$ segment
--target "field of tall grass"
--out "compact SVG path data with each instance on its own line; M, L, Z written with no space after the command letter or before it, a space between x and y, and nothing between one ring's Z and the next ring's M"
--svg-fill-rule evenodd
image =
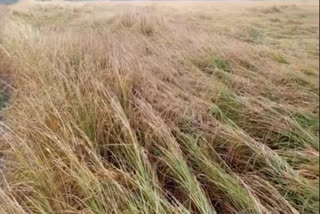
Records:
M102 214L106 213L133 214L159 214L163 213L206 214L317 214L319 206L319 1L287 2L105 2L87 3L37 2L13 5L9 9L0 6L3 16L0 35L0 210L0 214Z

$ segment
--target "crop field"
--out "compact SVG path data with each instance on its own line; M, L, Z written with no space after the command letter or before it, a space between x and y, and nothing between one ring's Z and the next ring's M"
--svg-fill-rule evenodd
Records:
M317 214L319 210L319 1L209 2L129 2L43 2L23 1L13 5L0 5L0 214L232 214Z

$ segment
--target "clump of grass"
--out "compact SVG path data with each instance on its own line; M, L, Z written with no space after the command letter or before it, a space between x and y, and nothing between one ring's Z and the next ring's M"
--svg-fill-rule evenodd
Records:
M2 89L0 92L0 110L6 106L9 100L10 96L9 95L9 91L7 87L6 89Z
M219 108L223 114L225 116L233 121L237 121L238 119L239 113L242 112L245 107L245 104L236 96L230 91L227 89L225 89L220 92L218 97L217 100L217 104Z
M311 131L318 136L319 136L319 118L312 114L304 112L298 112L298 113L293 116L293 117L299 124L303 128Z
M16 17L21 19L28 20L32 19L32 14L27 14L27 13L15 10L12 11L12 16Z
M263 13L269 14L270 13L281 13L282 12L280 8L277 6L274 6L270 7L263 9Z
M1 48L1 45L0 47L0 110L7 106L8 102L10 98L10 91L11 87L9 86L12 84L11 73L12 75L13 66L11 60L8 56Z
M239 37L248 42L250 42L256 44L262 44L264 40L265 36L265 35L262 29L253 25L247 25L247 24L240 27Z
M280 23L282 21L278 18L271 18L270 21L276 23Z
M200 69L209 74L213 74L215 70L219 70L228 73L232 71L231 65L230 62L222 57L218 56L213 56L209 55L207 56L197 57L196 59L192 60L193 64L194 64Z
M254 199L252 194L251 194L250 190L246 189L246 186L241 183L240 178L234 175L230 175L225 169L218 164L214 164L206 154L202 150L198 145L198 140L184 134L180 133L181 137L181 141L185 146L186 152L191 154L190 159L194 162L192 163L197 163L194 167L207 177L209 183L213 183L216 189L213 194L217 197L217 194L227 194L219 197L226 197L229 202L239 211L243 211L245 210L250 213L261 212L261 208L259 202Z
M216 68L217 66L217 68L226 72L231 72L231 66L229 62L229 61L226 60L218 57L216 58L215 58L213 63Z
M158 29L163 23L163 19L160 17L146 15L148 14L148 8L143 10L127 11L119 17L114 18L117 20L119 20L120 24L122 27L135 29L145 35L150 36L158 31Z
M269 54L270 54L270 58L279 63L286 64L288 64L289 63L281 53L277 51L270 51Z
M260 44L263 42L264 35L261 29L257 28L257 27L252 26L247 29L250 37L251 41L255 43Z

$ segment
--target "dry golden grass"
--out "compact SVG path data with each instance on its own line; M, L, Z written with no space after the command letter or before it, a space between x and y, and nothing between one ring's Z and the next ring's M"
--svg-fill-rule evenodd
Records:
M22 7L13 7L5 24L0 55L0 73L6 75L1 95L2 115L0 146L1 162L0 213L16 214L29 213L197 213L205 214L224 213L270 213L275 214L318 213L319 207L319 92L319 41L319 2L168 2L30 3Z

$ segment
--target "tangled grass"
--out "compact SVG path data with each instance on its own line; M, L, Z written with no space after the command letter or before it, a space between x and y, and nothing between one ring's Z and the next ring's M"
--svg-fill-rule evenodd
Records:
M199 213L204 214L227 213L270 213L274 214L319 213L319 123L318 42L319 30L317 20L319 14L317 2L289 3L217 3L164 3L33 3L29 6L11 11L3 33L0 60L0 73L11 77L4 84L10 97L2 111L2 128L0 149L4 162L0 192L0 212L9 214L42 213ZM295 21L300 21L304 25L297 25Z

